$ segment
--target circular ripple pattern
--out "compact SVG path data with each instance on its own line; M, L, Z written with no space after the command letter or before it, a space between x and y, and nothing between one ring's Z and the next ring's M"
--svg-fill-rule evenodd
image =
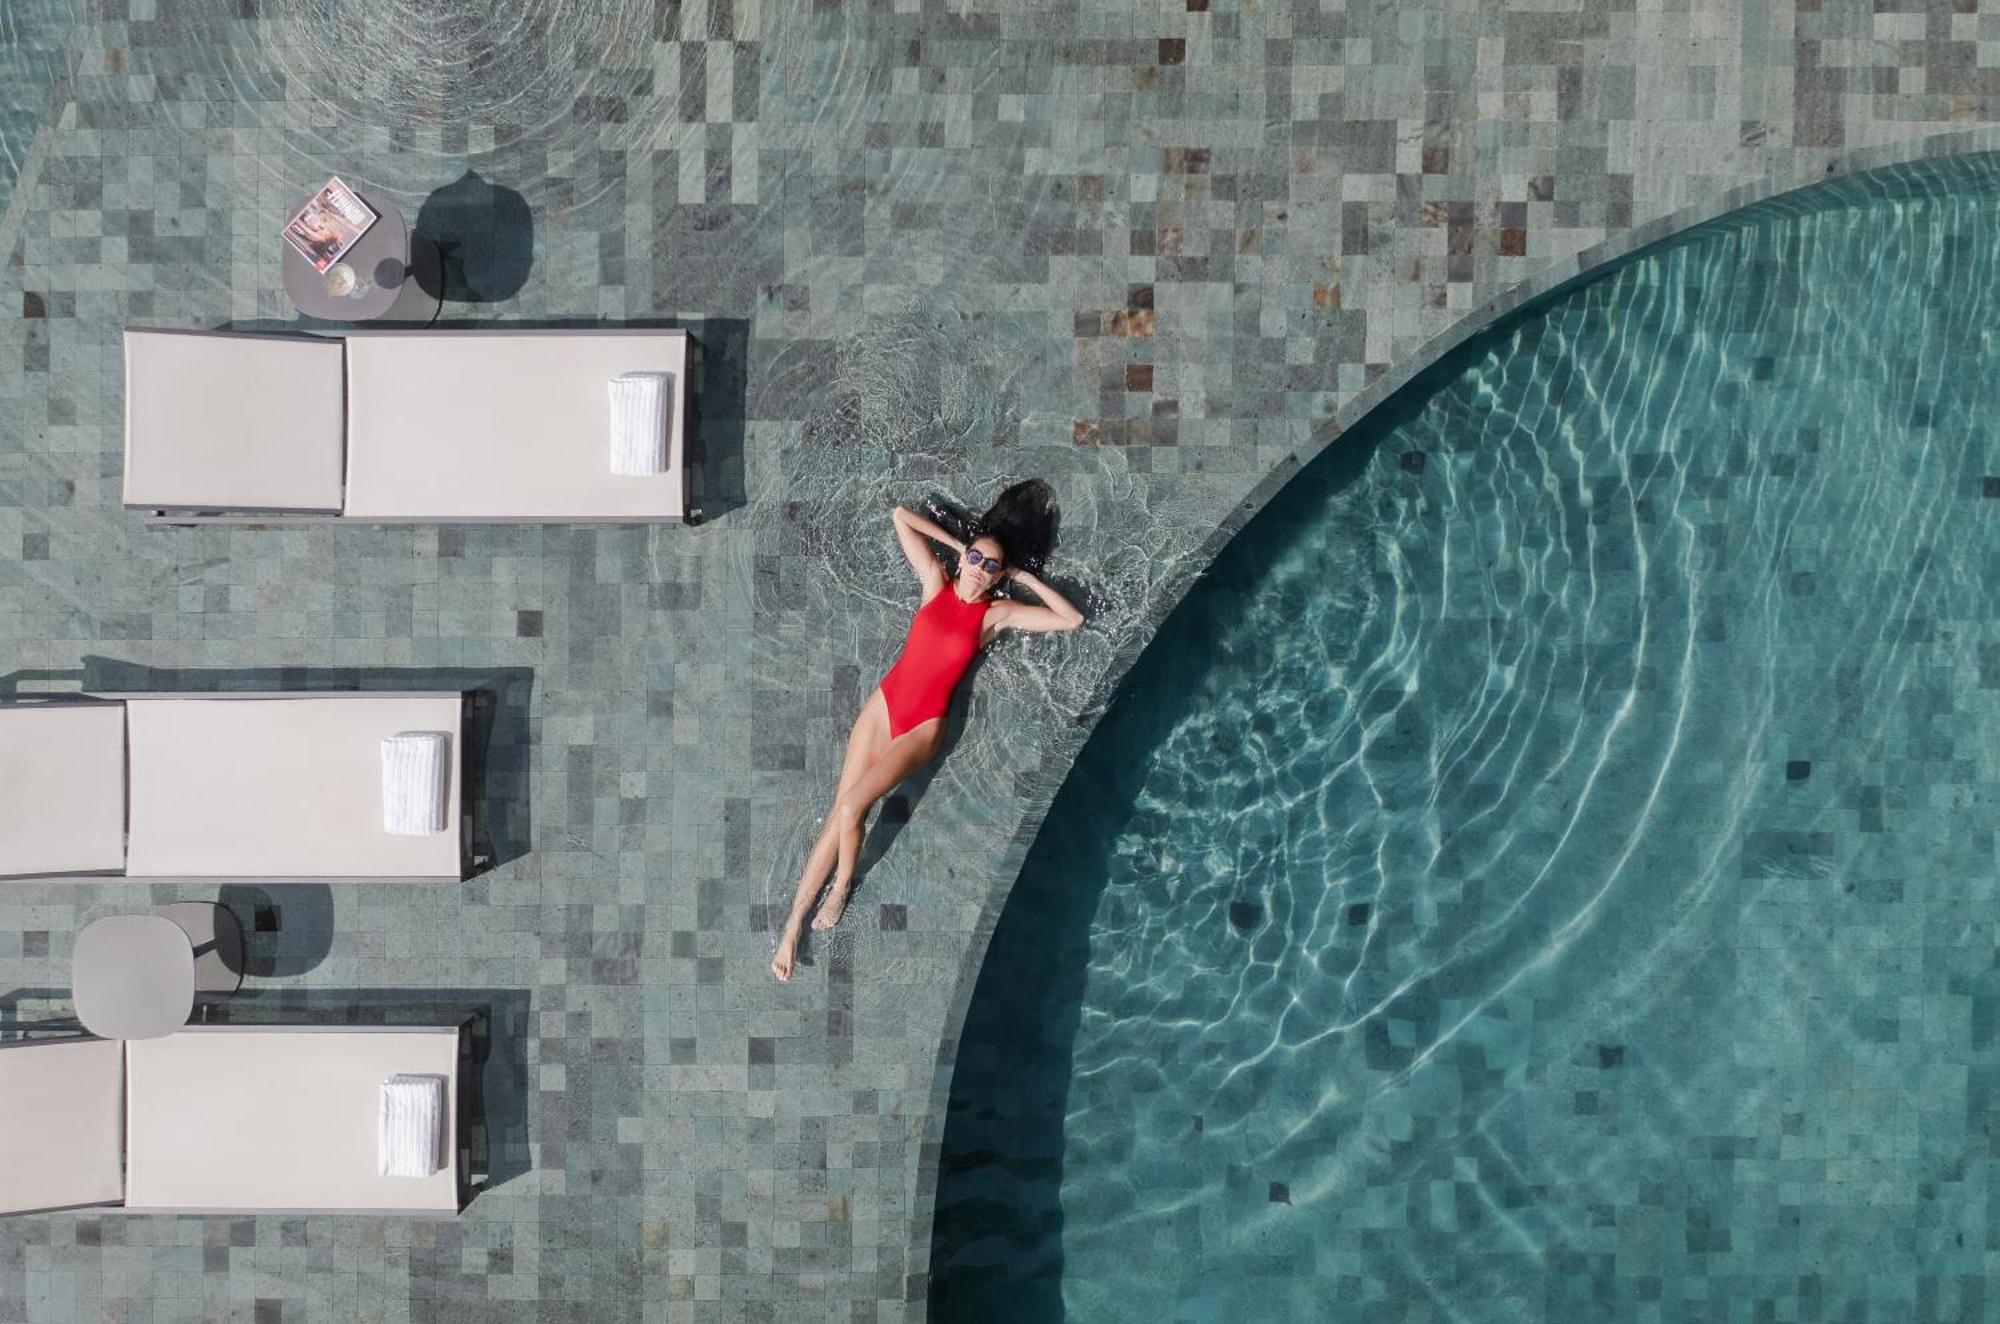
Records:
M263 0L260 22L239 26L207 51L218 75L239 82L242 99L263 102L296 154L310 160L376 159L385 136L403 147L390 163L410 176L373 182L416 190L436 186L438 169L424 153L429 144L439 160L460 163L468 153L514 144L585 151L612 145L605 135L620 135L628 148L644 145L672 130L669 121L605 123L597 100L627 96L645 84L650 72L656 7L652 0L556 0L530 5L494 5L468 0ZM286 70L281 96L259 85L273 66ZM481 142L453 140L446 130L476 125ZM536 202L537 180L524 178L520 187Z
M1059 797L1002 917L961 1038L939 1193L933 1276L942 1317L1203 1320L1680 1318L1724 1295L1748 1314L1866 1318L1870 1300L1918 1301L1935 1274L1977 1276L1988 1237L1982 1111L2000 1076L1989 1006L1996 902L1991 843L2000 633L1993 628L1995 347L2000 211L1989 160L1947 180L1924 172L1754 209L1555 298L1468 346L1302 475L1229 550L1149 650Z

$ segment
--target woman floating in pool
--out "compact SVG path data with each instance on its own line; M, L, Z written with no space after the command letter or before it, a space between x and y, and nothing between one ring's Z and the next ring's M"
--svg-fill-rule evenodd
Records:
M1047 485L1031 479L1008 488L979 522L970 543L962 543L932 521L899 507L892 514L900 547L922 585L922 599L900 657L865 704L851 731L831 811L805 863L771 969L780 980L790 979L803 926L832 868L832 888L812 927L823 930L838 924L848 898L867 813L882 796L931 759L941 744L945 715L954 690L976 654L1002 631L1065 632L1083 624L1083 615L1032 572L1052 548L1055 507ZM1004 579L1031 591L1043 606L991 596ZM942 544L958 556L957 575L949 579L930 543Z

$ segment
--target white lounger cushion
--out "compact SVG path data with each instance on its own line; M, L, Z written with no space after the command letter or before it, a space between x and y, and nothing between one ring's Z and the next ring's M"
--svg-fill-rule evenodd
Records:
M93 1040L20 1043L0 1047L0 1214L119 1201L123 1192L121 1120L123 1062L120 1042Z
M401 695L348 694L289 697L131 698L127 704L131 781L128 874L133 877L235 876L462 877L459 832L403 837L384 831L382 741L410 728L448 732L453 752L461 750L459 694ZM448 781L448 825L461 821L457 767Z
M680 331L581 331L357 332L348 337L348 463L345 514L353 517L383 519L660 520L684 515L683 443L687 336ZM629 371L671 374L676 396L668 412L668 472L648 479L612 474L605 454L611 421L607 380Z
M125 713L117 704L34 704L0 708L0 875L119 872L125 864Z
M169 509L337 512L341 507L344 445L343 348L339 340L222 333L128 330L125 334L125 505Z
M427 1178L384 1177L378 1173L378 1104L383 1081L403 1072L440 1075L447 1080L446 1124L456 1117L458 1033L455 1029L329 1030L251 1027L192 1027L168 1037L127 1042L127 1207L134 1209L241 1210L422 1210L453 1212L459 1207L456 1162Z

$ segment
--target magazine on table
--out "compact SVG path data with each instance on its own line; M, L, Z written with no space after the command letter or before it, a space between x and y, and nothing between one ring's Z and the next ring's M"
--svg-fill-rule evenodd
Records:
M339 177L330 180L287 222L284 238L322 274L347 253L379 218L379 214Z

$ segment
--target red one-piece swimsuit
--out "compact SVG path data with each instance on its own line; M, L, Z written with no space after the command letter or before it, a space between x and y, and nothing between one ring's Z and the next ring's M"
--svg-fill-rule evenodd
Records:
M929 720L944 717L955 689L979 649L983 621L990 603L985 597L967 604L949 583L917 610L901 655L879 684L888 710L890 734L892 740Z

